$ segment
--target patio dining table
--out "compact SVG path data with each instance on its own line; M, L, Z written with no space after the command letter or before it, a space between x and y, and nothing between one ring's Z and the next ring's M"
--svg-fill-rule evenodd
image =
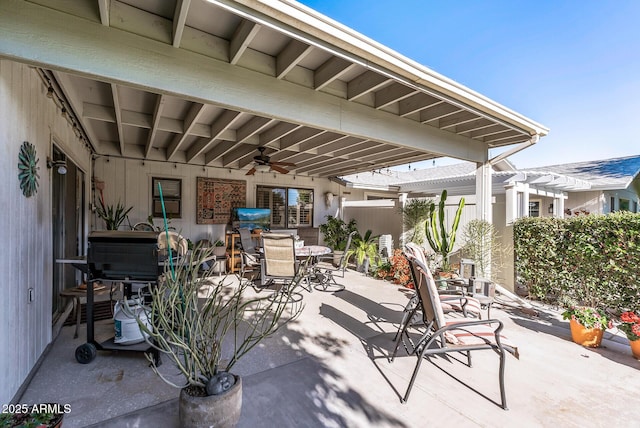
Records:
M316 257L328 254L332 252L332 251L329 247L317 245L310 245L308 246L303 246L295 249L295 253L296 257Z

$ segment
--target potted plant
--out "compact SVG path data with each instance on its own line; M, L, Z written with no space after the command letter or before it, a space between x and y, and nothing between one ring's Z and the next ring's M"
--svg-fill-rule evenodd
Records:
M118 230L119 226L122 224L133 207L124 208L126 207L119 201L115 207L112 205L105 205L102 196L98 200L98 205L96 208L96 213L105 223L107 230Z
M344 220L328 215L326 222L318 227L323 234L325 244L333 250L333 263L337 266L341 257L346 249L347 240L350 233L356 230L356 219L351 219L347 224Z
M604 312L598 308L588 307L572 306L561 314L564 320L570 320L570 326L572 338L574 342L586 347L600 347L604 331L611 327L611 323Z
M371 261L375 262L377 260L378 250L377 240L379 236L372 236L372 231L368 229L363 237L358 232L354 237L351 248L347 250L347 258L355 257L356 265L358 271L368 274Z
M168 359L181 375L179 383L167 378L158 369L159 363L151 355L147 355L153 370L168 384L181 389L179 401L179 417L181 426L199 427L204 426L234 426L238 421L242 404L242 379L231 372L235 364L261 341L274 333L287 322L297 317L302 309L301 303L292 301L291 294L300 282L300 278L296 279L288 291L257 298L246 281L231 287L224 277L223 281L207 281L210 271L198 276L198 269L204 260L212 254L213 246L192 252L182 264L165 269L164 278L151 291L151 302L146 313L148 324L138 320L141 329L149 335L147 342L158 351L161 359ZM203 298L204 285L209 290Z
M629 341L634 358L640 359L640 316L636 313L628 310L620 315L621 322L618 326L618 329L624 332Z
M225 257L226 255L226 246L224 241L220 239L218 239L214 242L213 247L214 245L213 254L217 257Z

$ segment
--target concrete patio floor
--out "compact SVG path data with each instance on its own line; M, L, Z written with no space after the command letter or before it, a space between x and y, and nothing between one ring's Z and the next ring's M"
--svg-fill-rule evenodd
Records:
M475 352L472 369L452 359L437 358L423 363L407 404L399 402L408 384L416 359L402 351L392 364L387 359L393 348L392 340L410 291L354 272L347 272L346 278L340 281L348 287L340 293L304 292L305 309L300 317L260 344L234 367L233 371L243 377L243 407L239 427L420 427L435 426L458 427L602 427L632 426L640 417L640 361L633 359L626 340L607 331L602 349L587 349L572 343L568 326L553 309L541 307L539 317L528 316L516 310L494 305L490 315L505 322L504 334L519 346L520 360L508 355L505 380L509 411L499 408L498 359L494 352ZM177 427L177 397L180 391L167 385L151 371L143 354L131 352L100 352L92 363L84 365L75 362L74 350L86 340L86 326L82 324L79 339L73 339L74 327L64 327L19 402L71 404L71 412L65 416L63 427ZM112 336L112 322L97 322L96 338ZM171 376L170 363L161 367Z

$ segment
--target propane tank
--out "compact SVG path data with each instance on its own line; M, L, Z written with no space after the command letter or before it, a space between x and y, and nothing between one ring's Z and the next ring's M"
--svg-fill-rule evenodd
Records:
M140 343L144 341L148 335L141 330L138 324L137 317L147 327L150 329L150 324L148 321L147 310L142 304L141 299L131 299L126 301L125 305L124 301L117 301L114 307L114 318L115 334L114 343L122 345L130 345Z

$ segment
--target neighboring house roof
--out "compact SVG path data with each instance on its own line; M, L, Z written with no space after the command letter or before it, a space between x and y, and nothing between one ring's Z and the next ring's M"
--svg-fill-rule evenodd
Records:
M564 164L533 168L530 170L542 172L551 172L568 176L590 182L593 189L602 190L624 189L630 186L632 181L640 172L640 155L634 156Z
M511 164L501 164L494 172L494 194L504 190L504 185L510 182L518 181L565 191L605 190L626 189L640 172L640 155L620 158L522 169L512 168ZM388 174L382 173L365 173L341 177L350 185L358 187L373 185L379 188L385 186L395 186L399 191L429 193L445 187L453 194L475 193L476 164L469 162L405 172L392 171Z

